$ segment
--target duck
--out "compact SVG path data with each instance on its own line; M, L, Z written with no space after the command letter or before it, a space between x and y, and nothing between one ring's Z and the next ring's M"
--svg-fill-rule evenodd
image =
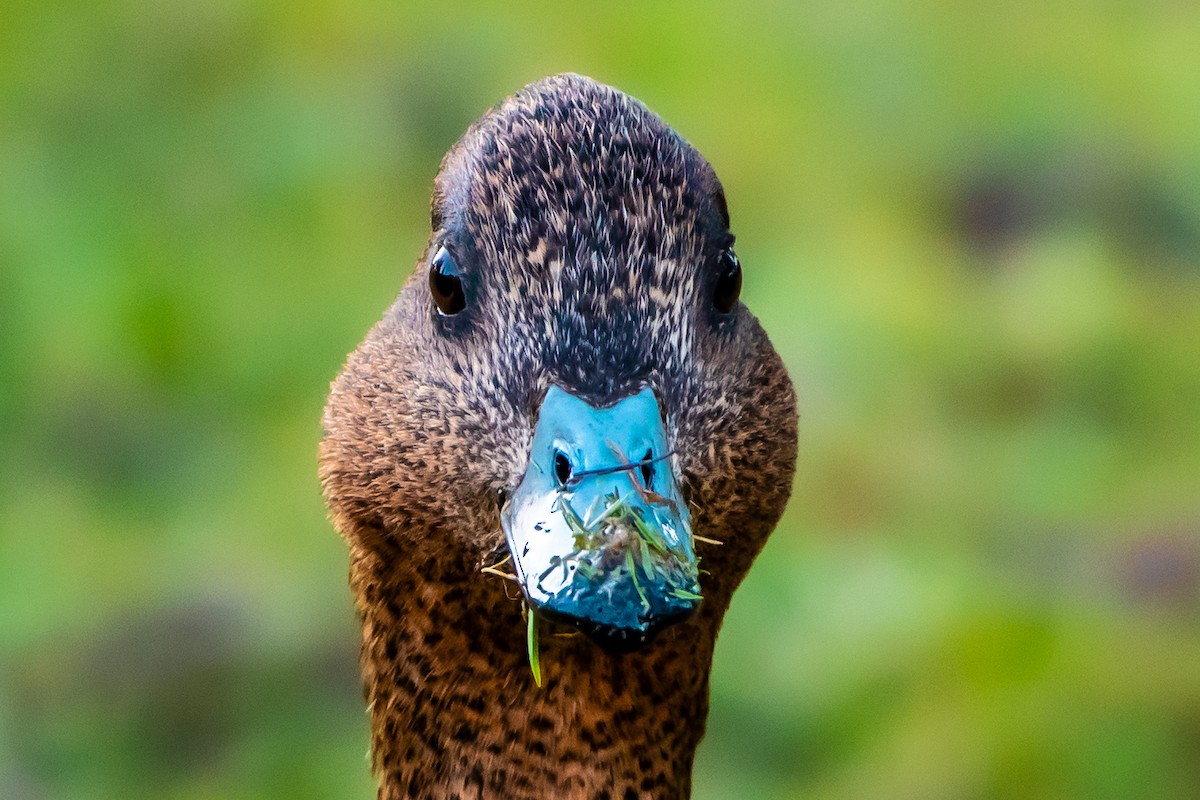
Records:
M433 184L430 237L396 300L350 356L332 385L323 416L318 472L332 523L349 548L349 582L362 628L360 665L371 730L371 762L381 800L472 798L689 798L695 751L705 731L713 648L731 597L777 524L790 494L797 453L797 398L783 361L740 296L743 278L723 188L708 160L647 107L619 90L580 75L562 74L531 83L482 116L445 155Z

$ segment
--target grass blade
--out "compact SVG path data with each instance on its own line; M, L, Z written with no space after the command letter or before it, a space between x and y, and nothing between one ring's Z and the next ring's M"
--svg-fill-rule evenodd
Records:
M542 685L538 637L537 617L533 607L528 607L528 617L527 640L529 663L535 683L540 689Z
M636 573L637 572L632 549L625 551L627 569L636 591L639 596L646 611L649 611L651 607L647 596L641 586Z

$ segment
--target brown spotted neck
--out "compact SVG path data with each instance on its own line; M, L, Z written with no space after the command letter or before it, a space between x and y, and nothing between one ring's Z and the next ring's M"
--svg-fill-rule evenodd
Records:
M356 549L352 558L351 581L363 623L362 664L367 702L371 711L373 760L381 799L416 798L687 798L690 793L692 762L706 719L708 675L716 627L717 601L692 621L668 630L645 651L621 656L609 655L582 636L555 636L566 631L543 622L541 644L543 687L535 686L528 664L520 601L505 599L503 579L479 574L476 565L450 565L433 557L413 562Z

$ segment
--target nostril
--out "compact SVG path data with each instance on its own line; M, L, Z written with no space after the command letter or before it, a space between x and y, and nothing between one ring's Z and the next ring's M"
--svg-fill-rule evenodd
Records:
M565 486L571 479L573 471L569 457L562 450L556 450L553 459L554 474L559 484Z
M645 488L651 489L654 476L653 451L648 449L642 459L641 472Z

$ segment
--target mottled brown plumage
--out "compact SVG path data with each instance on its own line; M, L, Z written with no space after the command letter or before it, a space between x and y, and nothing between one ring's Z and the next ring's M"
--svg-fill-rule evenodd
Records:
M784 367L755 318L741 305L730 315L715 312L712 299L721 251L732 243L722 187L705 159L639 102L584 77L565 75L532 84L480 119L446 156L435 185L430 243L395 304L352 355L333 388L325 414L320 474L334 523L350 546L350 579L363 625L362 664L380 798L681 798L689 796L693 755L704 730L712 650L729 599L780 516L790 490L796 443L795 399ZM509 599L504 580L479 570L504 545L498 506L524 473L539 401L552 383L601 403L649 385L660 399L697 535L724 541L722 547L701 542L703 603L695 618L670 628L646 649L627 655L607 654L586 638L542 635L543 688L535 687L528 665L520 599ZM453 246L463 273L466 309L453 317L438 315L427 284L430 259L442 244Z

